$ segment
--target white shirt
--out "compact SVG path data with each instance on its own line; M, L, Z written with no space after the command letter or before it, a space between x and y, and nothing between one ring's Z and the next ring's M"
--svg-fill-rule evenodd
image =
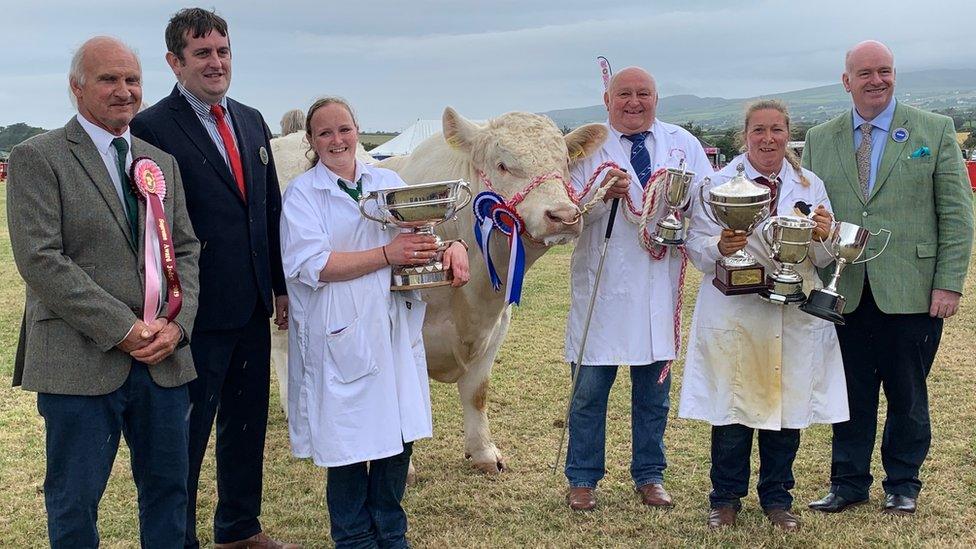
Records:
M676 358L673 314L677 296L681 257L679 252L669 249L661 260L653 260L639 242L637 225L627 220L622 211L618 211L596 300L582 363L588 365L643 365ZM583 231L574 249L571 264L571 305L565 338L565 360L576 362L589 301L604 239L610 201L596 205L585 217ZM698 140L681 127L656 120L652 126L653 150L649 150L654 171L666 167L678 167L681 158L686 159L687 169L695 173L691 190L696 193L700 180L713 171ZM637 173L630 164L629 142L607 123L610 135L601 150L577 164L571 172L573 186L580 192L598 166L609 159L633 174ZM632 179L630 189L631 200L639 209L644 188ZM648 221L650 229L667 211L662 206L657 217ZM620 209L626 208L626 203L621 200ZM602 181L602 173L596 181Z
M389 266L348 281L322 282L318 277L334 251L346 252L367 250L388 244L396 235L395 229L384 230L380 224L363 218L357 203L338 187L335 175L320 163L288 184L284 197L281 221L282 261L289 293L288 416L292 451L296 457L311 457L318 466L339 466L393 456L402 452L404 443L432 435L432 420L422 330L426 305L419 297L419 292L390 292L391 272ZM357 163L357 178L362 177L364 192L406 185L393 171Z
M705 215L705 210L699 205L692 218L686 247L691 261L704 274L694 312L685 364L679 408L679 417L704 420L714 425L740 424L761 429L803 428L813 423L834 423L847 420L849 416L845 378L839 344L833 324L803 312L795 305L780 305L767 302L755 294L725 296L712 284L716 261L722 257L717 248L721 228ZM810 185L804 188L795 170L784 160L776 206L780 215L792 215L793 205L801 200L815 207L822 204L830 212L831 206L823 183L813 172L802 170ZM818 241L811 241L809 258L795 268L803 278L805 294L822 285L813 264L824 266L833 260ZM746 250L762 264L769 275L775 270L760 233L765 221L749 236ZM734 177L738 163L745 164L745 175L751 179L761 176L742 154L713 176L708 189L722 184ZM692 200L699 201L697 192Z

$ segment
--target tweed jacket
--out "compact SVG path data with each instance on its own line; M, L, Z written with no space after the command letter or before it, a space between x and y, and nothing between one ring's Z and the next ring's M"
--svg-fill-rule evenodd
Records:
M14 385L22 384L25 390L56 394L93 395L108 394L123 385L134 359L115 347L126 335L142 311L144 291L143 241L145 202L139 202L137 243L134 247L122 204L96 147L75 117L66 126L26 140L11 151L7 189L7 215L14 260L26 284L26 309L15 366ZM179 170L173 157L141 140L132 137L132 157L150 156L162 169L168 189L163 203L176 254L177 268L183 288L183 306L175 320L189 337L197 308L199 244L189 222ZM162 387L180 386L196 376L189 348L183 345L159 364L148 367L153 380Z
M928 112L897 102L889 134L870 196L865 201L858 182L853 135L853 117L850 111L808 131L801 164L823 179L837 220L851 222L874 232L884 228L891 231L890 244L880 256L868 263L848 266L841 275L838 291L847 298L845 313L851 313L859 304L866 275L878 306L885 314L928 313L933 288L962 292L972 247L974 226L973 197L952 121L949 117ZM864 257L870 257L881 251L884 240L882 236L870 238ZM892 138L897 129L907 130L907 140L899 143ZM826 281L833 269L832 264L819 272Z

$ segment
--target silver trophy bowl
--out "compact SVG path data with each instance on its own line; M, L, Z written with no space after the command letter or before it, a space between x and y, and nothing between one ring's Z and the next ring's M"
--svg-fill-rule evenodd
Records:
M681 213L687 206L691 198L690 187L696 173L685 170L685 162L682 158L678 168L666 168L664 183L664 201L668 209L667 215L657 222L655 232L650 238L659 245L677 246L684 243L684 221Z
M360 197L359 206L361 213L365 218L381 223L385 227L392 225L404 230L410 230L417 234L433 235L441 252L444 245L434 232L436 226L452 218L469 203L472 197L469 184L462 180L451 180L372 191ZM393 266L391 290L405 290L430 288L452 284L452 277L450 270L444 268L442 263L435 259L423 265L415 266ZM368 207L370 203L376 204L373 208ZM377 216L367 210L372 210Z
M744 173L744 165L739 164L737 175L727 182L708 191L708 200L704 196L704 184L699 189L701 201L706 206L705 213L713 222L724 228L751 234L755 227L769 216L770 206L772 199L770 189L756 184L747 178ZM758 265L757 260L744 250L741 250L719 261L727 267L746 267Z
M846 324L842 316L847 299L836 291L841 272L849 265L869 262L882 254L890 243L891 231L882 229L875 233L852 223L836 221L833 225L829 236L822 244L824 248L835 260L834 270L826 288L812 290L808 300L800 306L801 310L810 314L841 325ZM887 232L886 240L880 251L869 259L860 259L867 247L870 237L875 237Z
M806 217L794 216L774 216L762 231L763 239L769 249L769 256L777 265L777 269L767 277L768 288L759 294L773 303L783 304L805 301L807 296L802 291L803 277L793 268L807 259L816 222Z

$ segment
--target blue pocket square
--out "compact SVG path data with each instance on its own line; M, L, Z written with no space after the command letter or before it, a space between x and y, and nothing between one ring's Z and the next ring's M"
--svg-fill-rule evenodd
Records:
M932 156L929 148L925 146L921 146L910 154L909 158L922 158Z

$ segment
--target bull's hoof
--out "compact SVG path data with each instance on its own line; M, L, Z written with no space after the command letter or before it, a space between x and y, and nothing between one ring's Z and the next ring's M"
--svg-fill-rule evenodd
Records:
M417 475L415 471L411 471L407 473L406 481L406 485L411 487L417 485Z
M481 463L474 463L473 465L476 469L485 474L490 476L497 475L508 470L505 462L500 460L495 462Z

